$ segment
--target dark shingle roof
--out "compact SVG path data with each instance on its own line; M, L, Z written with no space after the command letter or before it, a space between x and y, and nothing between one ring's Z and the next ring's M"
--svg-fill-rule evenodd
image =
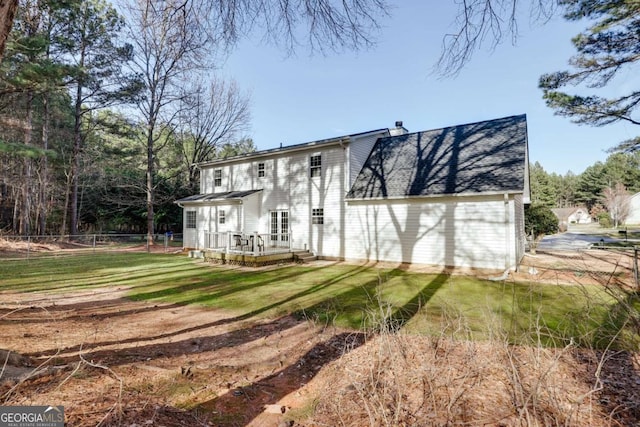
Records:
M526 115L520 115L498 119L379 139L376 143L347 196L352 199L447 195L494 192L522 192L525 186L525 169L527 142Z
M262 191L261 188L257 190L237 191L224 192L201 194L189 196L175 201L174 203L178 203L199 202L199 203L208 202L219 200L228 200L241 199L257 192Z

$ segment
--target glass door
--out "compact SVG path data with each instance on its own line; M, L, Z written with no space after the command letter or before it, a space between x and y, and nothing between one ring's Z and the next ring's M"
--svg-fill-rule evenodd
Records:
M290 238L289 231L289 211L285 210L270 211L270 240L271 246L282 247L288 247Z

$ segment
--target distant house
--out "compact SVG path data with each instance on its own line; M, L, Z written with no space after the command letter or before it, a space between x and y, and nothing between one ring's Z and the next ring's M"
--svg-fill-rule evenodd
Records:
M410 134L398 121L396 128L377 130L248 154L200 164L202 193L176 201L184 210L184 247L259 254L275 250L308 249L320 258L381 261L506 270L516 268L525 251L524 205L529 202L528 157L526 115L515 116Z
M630 197L629 202L629 214L626 219L624 223L631 225L640 225L640 193L636 193Z
M558 217L560 227L564 226L566 228L570 224L588 224L592 222L592 219L586 207L582 206L578 207L558 208L551 209L554 214Z

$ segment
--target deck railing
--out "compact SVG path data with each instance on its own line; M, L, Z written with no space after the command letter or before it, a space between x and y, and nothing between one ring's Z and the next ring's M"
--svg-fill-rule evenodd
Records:
M220 252L255 255L256 256L274 253L291 252L291 233L246 233L238 231L218 232L211 232L205 231L205 249L208 249Z

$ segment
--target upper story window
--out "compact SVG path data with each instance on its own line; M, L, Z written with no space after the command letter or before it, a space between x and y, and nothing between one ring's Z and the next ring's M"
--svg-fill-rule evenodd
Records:
M312 155L310 158L310 177L317 177L321 176L321 169L322 167L321 156L320 154L318 155Z
M323 212L323 208L319 208L317 209L312 209L312 224L323 224L324 215Z
M222 186L222 170L220 169L215 169L214 172L214 186Z
M191 229L195 229L196 227L196 211L186 211L186 228Z
M258 163L257 168L257 176L260 178L265 176L265 163L261 162L262 163Z
M224 224L226 220L226 217L225 210L219 210L218 213L218 220L219 224Z

